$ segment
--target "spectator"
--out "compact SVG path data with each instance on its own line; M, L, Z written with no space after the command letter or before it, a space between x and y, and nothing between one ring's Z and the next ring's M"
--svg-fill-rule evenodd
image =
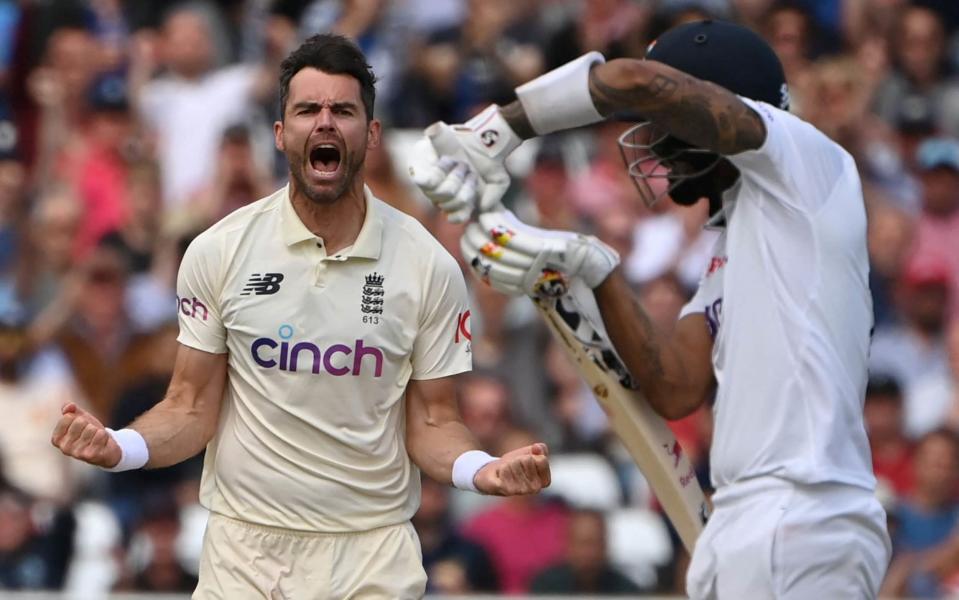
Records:
M268 195L272 187L272 182L265 167L257 162L249 127L241 124L235 124L228 127L223 131L215 157L214 174L212 181L195 195L189 204L189 208L179 215L184 221L172 225L173 229L180 232L204 228L221 219L238 208L249 204Z
M866 390L864 406L864 418L870 443L873 467L877 479L892 490L898 497L904 497L911 491L913 484L913 449L912 444L905 434L902 391L896 380L888 376L874 373L870 378Z
M520 19L522 4L508 0L468 0L467 18L461 25L433 32L421 47L412 51L412 69L394 108L397 124L409 127L421 127L439 119L449 122L463 122L489 102L505 103L509 101L514 87L543 72L543 57L536 44L538 32L533 21Z
M562 138L552 139L547 138L541 146L529 175L524 180L524 191L535 212L530 218L541 227L552 229L568 229L578 223L577 217L570 197L569 178L562 152Z
M916 223L906 212L886 202L876 201L869 206L868 233L868 244L870 259L870 289L872 294L875 324L878 330L888 329L896 325L900 317L894 298L895 283L900 280L914 243Z
M568 512L564 506L542 495L508 497L473 517L464 524L462 532L464 537L479 544L487 551L499 576L500 592L511 594L525 593L535 573L565 557L567 548ZM530 432L515 431L503 438L500 450L515 447L535 438Z
M553 387L549 423L559 425L560 440L551 446L557 452L597 452L602 449L609 429L606 415L558 342L553 340L548 346L543 360L546 372Z
M903 320L900 324L877 329L873 337L868 365L872 372L885 373L893 376L902 384L906 398L905 415L908 432L923 420L923 407L914 404L913 397L914 385L926 374L943 373L947 370L944 343L944 334L948 304L949 280L947 271L941 263L912 259L896 286L896 304Z
M73 549L73 534L76 524L69 510L60 510L49 507L45 510L35 510L40 508L30 496L4 482L0 482L0 590L48 590L62 588Z
M147 335L131 351L131 362L136 363L136 376L127 377L128 383L119 391L113 412L107 424L114 428L121 428L151 408L164 397L171 378L176 353L178 328L173 320ZM129 532L138 521L151 500L162 496L186 481L199 479L202 468L202 453L184 462L167 468L129 471L112 475L109 480L110 504L117 516L124 531Z
M919 4L905 7L899 20L892 42L894 50L895 71L881 84L876 96L876 112L889 123L893 123L905 103L913 102L915 97L931 101L937 128L953 136L959 135L959 83L948 77L945 49L945 34L942 23L934 11Z
M125 183L125 189L127 217L120 227L104 235L101 241L106 246L117 249L126 259L133 274L142 274L150 270L161 230L162 210L159 167L155 162L148 160L138 160L128 165Z
M913 396L915 404L925 407L936 418L928 420L928 424L944 425L959 432L959 319L954 319L946 331L946 349L949 367L948 372L931 374L920 379L916 384Z
M79 202L66 186L48 186L36 200L29 217L23 253L19 259L18 296L22 301L29 316L35 318L31 325L31 335L37 345L42 345L53 336L71 308L77 291L76 281L79 277L71 273L75 262L74 252L75 242L82 216L82 208Z
M83 216L75 245L77 259L82 259L97 245L104 235L123 226L128 217L129 200L127 193L128 162L134 125L128 101L125 81L119 76L111 75L102 77L95 81L89 93L89 112L87 125L77 141L77 148L69 166L61 169L62 178L69 183L83 206Z
M146 498L144 512L131 539L127 563L132 572L132 590L143 592L192 592L197 584L197 578L189 573L181 564L177 553L177 540L181 533L180 515L175 500L166 493Z
M90 32L79 26L71 25L58 28L48 39L44 50L42 63L30 73L26 82L30 98L39 111L36 130L36 155L33 162L32 181L37 184L45 184L62 169L76 168L74 153L79 149L78 143L89 116L89 91L98 69L98 47Z
M762 32L781 61L791 91L806 89L806 80L809 75L813 50L815 22L804 4L797 0L781 0L774 3L765 16ZM794 107L802 107L805 103L793 92L791 100ZM810 102L815 103L818 98L812 97Z
M952 289L951 314L959 317L959 254L956 250L956 242L959 238L959 140L950 138L934 138L926 141L920 145L917 154L922 192L922 210L918 225L916 254L918 258L932 262L940 262L946 266Z
M607 555L606 523L602 513L590 510L577 510L570 515L568 526L567 553L564 561L540 572L533 580L530 586L530 592L534 594L550 594L573 595L583 594L598 595L623 595L636 594L641 591L638 586L615 569L609 562Z
M117 395L132 372L137 357L131 350L143 339L135 336L126 306L126 297L129 269L121 254L105 246L99 246L77 274L80 279L69 310L58 329L57 342L63 349L94 414L101 420L108 420L113 411Z
M384 134L379 145L368 149L365 167L365 175L367 184L377 197L384 198L394 207L412 216L422 222L427 218L426 203L422 202L413 192L409 183L403 176L390 152L388 135Z
M8 309L0 321L0 411L11 426L0 429L0 456L4 457L2 478L34 497L63 505L73 500L83 477L92 471L69 462L49 444L49 422L59 417L61 407L68 402L85 403L66 361L58 349L51 347L31 349L22 314L14 307Z
M597 0L576 5L577 13L568 18L549 36L544 45L545 68L548 72L590 51L600 51L607 59L641 55L648 40L647 30L652 16L652 3L643 4L622 0Z
M895 551L899 556L893 560L882 595L906 595L919 598L930 598L939 597L940 580L932 573L909 569L916 561L915 553L929 550L945 542L959 521L959 508L955 501L956 486L959 481L959 439L953 431L940 429L925 435L917 444L914 461L915 486L911 494L899 504L894 515L898 524L893 542Z
M460 395L459 405L463 420L484 450L491 452L501 445L501 439L514 427L511 415L511 396L509 387L503 379L490 373L474 371L465 377L458 390Z
M0 117L0 297L12 297L14 293L15 278L17 261L23 257L19 255L20 247L23 243L23 229L26 213L25 198L26 170L19 152L18 141L18 131L12 120ZM0 9L0 19L2 19L2 9Z
M194 4L176 6L165 18L158 53L167 74L144 85L135 95L141 117L157 136L157 150L162 172L164 203L170 209L181 208L214 177L216 150L223 132L229 125L249 119L255 103L273 95L273 84L265 83L276 79L266 66L241 64L228 67L215 68L209 12ZM152 61L155 57L145 56L141 60Z
M420 508L412 519L422 547L424 568L429 576L427 587L427 593L494 592L498 587L497 575L487 553L481 546L462 537L450 519L449 504L451 489L423 476Z

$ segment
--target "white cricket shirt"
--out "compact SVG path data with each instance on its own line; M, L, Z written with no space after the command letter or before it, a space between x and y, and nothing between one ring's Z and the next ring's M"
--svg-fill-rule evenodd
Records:
M209 510L249 522L298 530L329 532L363 531L409 520L419 504L419 473L406 453L404 391L409 380L438 378L470 370L467 293L462 274L454 259L416 220L378 200L366 189L366 218L354 245L331 256L295 213L286 187L268 197L234 212L194 239L181 264L178 282L179 343L211 353L229 352L228 382L217 434L206 450L200 500Z
M715 428L710 457L713 483L716 487L758 476L771 475L802 483L837 482L872 489L875 484L862 413L870 335L873 320L868 278L865 208L856 167L850 155L814 127L790 113L743 98L762 117L768 134L762 148L728 157L741 173L738 183L724 194L725 226L697 293L681 314L704 312L714 341L712 357L718 388L714 410Z

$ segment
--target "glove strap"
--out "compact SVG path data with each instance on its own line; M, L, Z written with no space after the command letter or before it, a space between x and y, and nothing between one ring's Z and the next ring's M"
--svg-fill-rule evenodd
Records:
M473 131L480 142L479 149L491 159L501 162L522 143L523 139L518 136L501 114L499 105L492 104L464 124L463 126Z

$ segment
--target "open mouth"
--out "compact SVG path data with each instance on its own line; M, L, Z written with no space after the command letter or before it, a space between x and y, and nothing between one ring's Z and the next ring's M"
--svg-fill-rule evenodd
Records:
M341 161L341 152L337 147L331 144L321 144L311 150L309 158L311 166L319 175L329 176L337 172Z

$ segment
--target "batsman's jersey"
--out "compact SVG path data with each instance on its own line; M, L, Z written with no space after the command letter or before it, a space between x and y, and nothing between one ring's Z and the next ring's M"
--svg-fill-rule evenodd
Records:
M768 132L763 147L728 157L742 174L737 184L724 195L725 226L698 291L682 313L703 312L714 339L712 358L718 386L714 410L715 427L711 453L712 482L717 487L756 476L771 475L802 483L837 482L873 489L875 482L862 414L873 307L869 290L865 208L857 169L851 156L811 125L773 106L744 99L762 118Z
M409 379L433 379L471 369L466 286L457 263L417 221L385 204L365 189L366 217L354 245L328 256L324 242L309 231L296 214L286 189L232 213L196 238L187 250L178 275L179 343L210 353L229 353L228 381L217 433L205 452L200 501L211 511L248 522L291 529L327 532L356 532L407 521L419 505L419 473L406 452L404 394Z

